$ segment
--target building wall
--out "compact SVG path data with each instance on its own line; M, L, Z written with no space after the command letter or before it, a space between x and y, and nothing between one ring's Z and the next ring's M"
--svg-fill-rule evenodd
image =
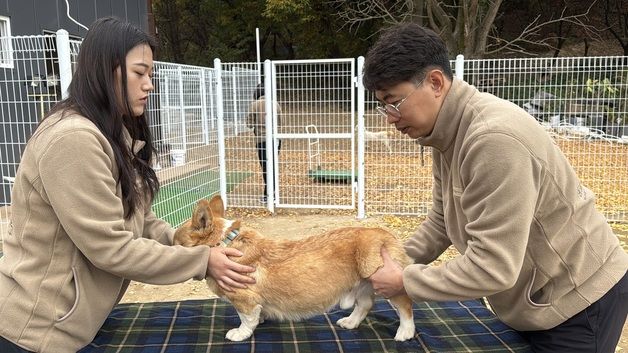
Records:
M10 17L12 35L35 35L47 32L55 32L59 29L66 29L72 36L84 37L86 33L85 29L76 24L67 17L66 0L0 0L0 15ZM114 16L135 24L148 32L147 0L68 0L70 7L70 16L88 28L96 18Z

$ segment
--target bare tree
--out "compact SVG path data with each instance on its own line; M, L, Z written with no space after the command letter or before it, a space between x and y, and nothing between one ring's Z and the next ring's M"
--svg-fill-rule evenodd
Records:
M390 1L384 0L360 1L342 0L331 0L330 2L341 9L336 15L345 22L345 25L354 30L365 22L375 20L379 20L388 26L404 22L409 22L414 20L418 23L422 24L423 20L422 12L424 0L394 0Z
M539 47L554 51L555 56L557 56L565 40L565 36L570 30L563 27L577 28L581 33L580 36L584 38L588 46L588 38L600 39L599 30L588 23L587 18L597 0L594 0L583 12L572 15L567 15L568 6L565 4L557 15L551 14L549 19L541 20L542 16L539 14L521 31L519 35L509 40L505 40L497 35L489 34L490 43L486 47L484 51L485 55L489 55L501 52L512 52L527 55L531 54L530 48ZM556 26L557 31L550 35L543 33L542 30L550 26Z
M559 41L556 36L543 36L540 30L546 26L560 22L568 23L578 26L592 35L596 32L595 28L586 23L587 14L597 0L593 1L585 13L573 15L566 15L566 5L558 17L543 21L541 16L537 17L521 31L519 35L507 41L499 36L495 27L495 21L503 0L380 0L364 1L342 0L329 0L342 9L337 15L344 21L346 26L352 29L367 21L380 20L387 26L404 22L414 22L427 25L441 36L449 48L450 55L463 54L469 58L479 58L500 52L516 52L530 54L527 48L531 46L542 46L548 49L556 49L555 44Z

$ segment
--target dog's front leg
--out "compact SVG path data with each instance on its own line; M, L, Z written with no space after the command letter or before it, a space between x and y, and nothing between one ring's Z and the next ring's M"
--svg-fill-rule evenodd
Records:
M258 304L250 311L249 315L238 311L238 314L241 321L240 327L229 330L226 335L226 338L232 341L240 341L244 340L248 338L252 335L254 329L258 326L262 307L262 306Z

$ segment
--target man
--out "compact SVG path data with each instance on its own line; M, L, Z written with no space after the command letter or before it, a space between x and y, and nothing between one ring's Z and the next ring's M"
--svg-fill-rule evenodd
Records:
M405 290L414 301L447 301L486 297L497 316L528 340L535 352L614 352L628 311L628 258L603 216L595 210L593 193L581 184L567 159L535 120L518 106L489 94L479 92L475 87L453 77L445 44L434 32L414 24L402 24L387 31L369 51L364 64L364 85L374 92L381 105L378 110L396 129L433 150L433 205L426 219L406 244L406 251L415 263L402 270L383 250L384 266L370 277L375 291L387 298ZM452 244L462 254L440 266L426 266Z
M254 100L250 104L246 122L248 127L253 129L255 137L256 147L264 184L263 195L260 200L263 204L267 203L268 190L267 181L267 170L266 147L266 129L265 98L264 87L262 83L258 84L254 93ZM280 106L274 101L274 107L277 113L277 124L279 125L280 121L281 111ZM277 153L279 153L281 146L281 140L278 140L277 149Z

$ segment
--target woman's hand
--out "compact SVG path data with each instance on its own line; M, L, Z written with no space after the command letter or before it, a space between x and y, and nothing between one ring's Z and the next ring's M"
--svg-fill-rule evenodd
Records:
M247 274L255 271L255 268L237 263L229 259L228 256L235 256L239 257L243 255L239 250L231 248L215 247L210 248L210 255L208 263L207 274L208 275L215 279L218 284L223 290L231 292L235 288L247 288L246 284L254 284L256 280Z
M400 265L399 265L391 258L386 249L382 246L381 253L384 265L369 277L375 293L377 295L383 296L385 298L390 298L401 293L405 293L405 289L403 285L403 271Z

